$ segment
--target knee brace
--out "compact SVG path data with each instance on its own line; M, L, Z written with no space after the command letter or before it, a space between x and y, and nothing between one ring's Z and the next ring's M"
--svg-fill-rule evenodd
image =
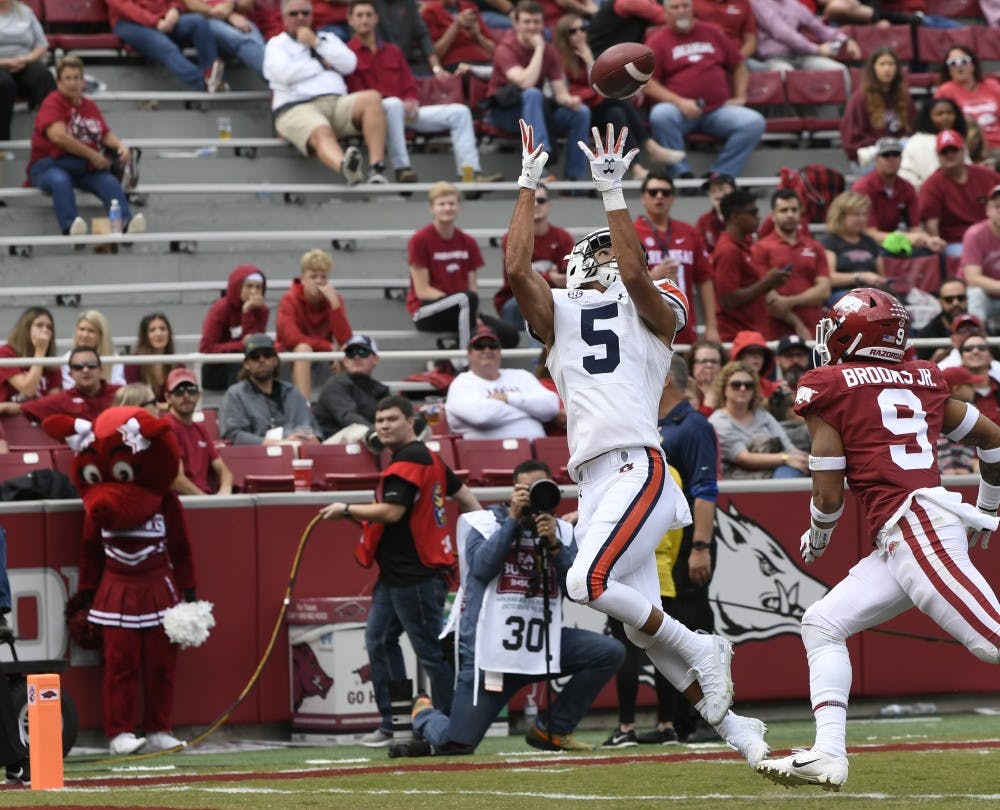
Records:
M648 650L655 642L654 637L647 634L636 628L624 624L624 631L626 636L631 643L642 650Z

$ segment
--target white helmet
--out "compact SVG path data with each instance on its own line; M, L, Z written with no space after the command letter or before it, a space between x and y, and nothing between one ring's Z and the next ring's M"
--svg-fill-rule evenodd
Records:
M598 264L595 255L598 251L611 246L611 237L609 229L605 228L589 233L575 244L568 257L566 288L572 290L592 281L598 281L606 288L611 286L620 276L617 259L613 258L604 264Z

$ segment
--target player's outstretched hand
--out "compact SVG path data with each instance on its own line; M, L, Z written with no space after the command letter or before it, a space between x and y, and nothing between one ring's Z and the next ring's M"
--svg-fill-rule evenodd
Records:
M544 151L544 144L535 145L533 127L527 124L523 119L519 119L522 144L522 172L518 180L518 185L522 188L536 190L541 180L543 170L550 155Z
M984 550L987 549L992 532L989 528L976 530L970 528L967 532L967 536L970 549L975 547L979 543ZM994 515L996 514L987 512L986 514Z
M824 553L828 545L832 530L819 530L811 529L804 532L800 540L800 553L803 560L806 564L811 564L821 557Z
M600 133L597 127L592 128L595 151L591 150L585 142L578 140L578 145L590 162L593 180L598 191L602 193L621 188L621 183L633 160L640 151L636 148L623 155L624 147L628 133L628 127L621 128L616 141L613 124L608 123L606 130L606 142L602 142Z

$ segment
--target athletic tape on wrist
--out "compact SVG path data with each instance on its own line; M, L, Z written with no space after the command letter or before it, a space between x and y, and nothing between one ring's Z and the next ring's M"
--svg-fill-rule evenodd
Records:
M826 457L809 455L809 469L812 471L837 471L846 469L846 456Z
M813 501L810 501L810 514L813 520L824 523L835 523L843 515L845 504L842 502L839 508L832 513L824 513L817 507Z
M606 211L622 210L627 208L624 198L623 192L621 188L617 188L603 192L602 196L604 205Z
M975 425L979 417L979 410L973 405L967 404L965 415L959 425L949 433L943 434L949 439L957 442L962 440L972 429Z
M986 482L981 480L977 500L977 508L983 511L996 513L1000 505L1000 486L991 485Z
M981 461L988 463L995 463L1000 462L1000 447L986 449L978 448L976 449L977 455Z

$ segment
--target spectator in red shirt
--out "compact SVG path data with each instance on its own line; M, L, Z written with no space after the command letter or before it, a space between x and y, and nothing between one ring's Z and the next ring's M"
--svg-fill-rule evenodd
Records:
M707 192L712 207L698 218L695 224L695 229L704 253L710 257L725 227L720 208L721 200L737 188L736 180L731 175L723 173L712 173L708 179L702 184L702 191Z
M663 6L659 0L604 0L591 20L587 32L588 44L594 53L599 54L611 46L623 42L643 42L650 27L660 26L664 23L665 15Z
M676 198L674 185L666 171L654 170L649 173L641 185L641 201L646 212L635 219L635 229L646 252L651 276L654 280L670 278L684 291L689 302L694 302L696 290L704 320L704 339L718 342L719 334L716 319L716 297L711 264L701 247L695 229L687 223L671 218L671 210ZM687 324L674 338L674 344L693 344L697 339L693 310Z
M906 85L899 60L891 48L883 47L875 50L866 62L860 86L851 94L840 127L842 145L848 158L863 168L869 166L876 153L875 144L881 137L900 138L913 132L917 116L916 110Z
M332 257L325 251L314 249L305 253L300 260L300 277L292 281L291 287L280 300L276 324L276 351L304 353L333 351L347 342L352 333L343 300L329 280L329 274L334 265ZM318 386L329 375L330 363L302 360L293 362L292 381L308 402L314 378Z
M106 211L110 210L113 200L118 202L126 232L141 233L147 228L142 212L132 216L127 197L118 180L110 171L111 161L104 153L105 148L115 150L124 163L130 159L129 149L109 128L96 104L83 95L84 80L83 61L74 55L60 59L56 69L57 89L46 97L36 115L31 142L31 154L27 171L29 184L51 194L61 233L76 236L87 234L87 223L78 213L74 189L84 190L100 198Z
M74 388L57 392L43 398L20 402L0 402L0 415L23 413L32 422L41 422L45 417L55 414L66 414L93 422L101 412L113 405L115 393L120 386L109 384L101 377L101 359L95 348L77 345L70 353L70 374L75 384Z
M214 302L209 309L203 321L199 353L242 353L246 339L251 335L266 332L269 315L269 309L264 299L266 288L266 277L259 267L252 265L239 265L229 274L225 295ZM224 391L234 382L241 368L240 363L230 364L203 364L202 383L206 389Z
M694 0L693 5L694 17L699 21L716 25L729 39L745 60L749 60L757 51L757 29L756 20L748 0Z
M987 327L990 334L995 334L997 318L1000 314L1000 184L991 190L986 208L986 218L969 228L963 237L961 258L962 272L968 287L968 311L980 318Z
M10 331L7 344L0 348L0 358L54 358L56 343L53 317L44 307L33 306L25 310ZM0 367L0 401L21 401L39 398L62 390L60 366L29 365L21 367L12 366Z
M949 48L942 68L941 83L934 94L935 98L950 98L958 104L969 123L976 123L982 131L988 148L994 157L1000 156L1000 83L995 78L984 76L977 54L969 47L956 44Z
M712 165L712 171L738 176L764 132L765 120L760 113L745 106L748 80L747 68L740 53L716 26L694 20L691 0L665 0L665 27L656 32L647 43L657 58L654 76L645 87L645 93L654 105L650 113L650 122L654 136L660 144L676 150L684 150L684 136L693 132L701 132L723 140L723 147ZM689 161L683 160L673 167L673 177L693 177Z
M197 378L191 370L179 368L170 372L166 383L168 410L167 416L180 450L180 470L173 489L180 495L201 495L210 494L227 495L232 493L233 474L220 456L213 441L202 424L194 421L194 414L200 398L200 391Z
M557 49L543 37L543 8L533 0L520 0L514 10L515 29L505 34L495 51L488 93L494 104L487 114L489 123L507 132L518 132L520 119L533 128L535 145L544 145L551 155L556 144L549 134L565 134L567 143L564 172L567 180L582 180L590 176L590 168L582 151L576 147L577 142L590 140L590 108L577 96L571 95ZM542 91L546 82L552 89L552 99L547 99ZM547 120L551 122L556 131L549 133ZM516 94L516 98L507 98L508 93Z
M434 43L435 51L443 67L460 75L477 66L489 66L483 71L471 70L482 78L488 79L495 47L495 43L476 5L468 0L428 0L421 8L421 16Z
M919 206L925 229L933 236L939 236L948 243L944 253L949 256L960 256L962 239L967 228L982 219L990 193L1000 180L1000 176L993 170L982 166L965 163L965 142L955 130L945 130L937 135L936 146L940 167L924 182L919 194Z
M770 315L765 333L771 341L790 334L796 334L804 340L813 339L815 327L823 313L823 306L831 291L829 272L825 251L818 242L800 233L801 201L792 189L779 189L772 196L771 202L774 231L758 241L752 248L752 255L758 265L765 268L788 268L790 272L787 280L766 296L767 308Z
M854 183L852 190L867 197L871 203L866 234L880 244L889 234L902 230L915 248L922 249L920 253L933 252L938 253L945 249L945 242L938 237L933 237L921 227L917 191L900 173L902 147L900 141L891 137L882 137L875 144L874 170L860 178Z
M534 227L534 245L531 260L532 268L544 278L551 288L566 288L566 268L575 240L569 232L562 228L551 224L549 219L552 201L551 192L544 183L540 183L535 190ZM508 280L506 266L506 250L508 236L505 232L500 250L504 257L503 284L493 299L496 310L504 321L520 330L525 330L524 319L519 309Z
M396 45L378 38L375 31L379 20L373 0L352 0L349 13L349 21L355 33L347 44L357 57L357 67L345 78L349 91L376 90L381 94L386 120L387 148L395 169L395 180L401 183L414 183L418 181L417 173L411 168L406 142L406 129L421 133L450 132L457 177L462 177L469 171L477 182L495 182L503 179L501 174L482 175L470 109L461 103L421 105L415 79L403 51Z
M768 326L768 312L765 296L788 280L791 272L781 267L766 269L759 265L752 256L749 240L758 227L759 217L755 196L747 190L737 190L724 197L720 205L725 227L711 258L715 276L715 286L717 298L717 319L720 338L729 343L740 330L763 332Z

